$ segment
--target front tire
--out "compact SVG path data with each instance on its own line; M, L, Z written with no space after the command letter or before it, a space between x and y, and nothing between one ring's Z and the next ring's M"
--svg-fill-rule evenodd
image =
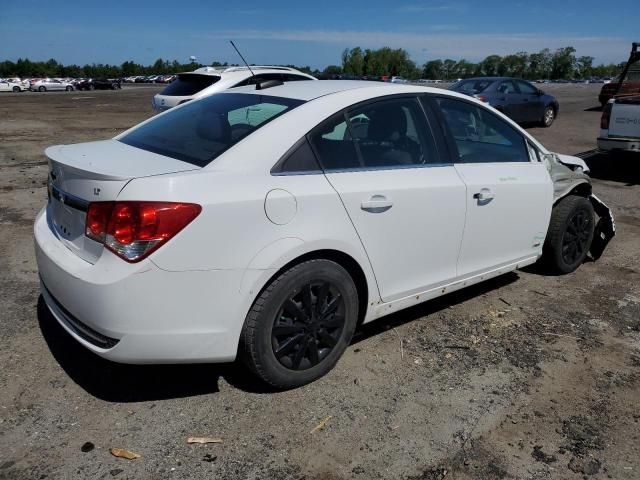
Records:
M47 89L43 86L40 86L38 89L39 92L45 92L46 90Z
M15 93L19 93L20 91L20 87L14 86L12 89L13 92Z
M546 128L550 127L554 121L555 119L555 110L553 107L549 106L545 108L541 122L542 126Z
M71 92L73 89L73 87L71 86L67 86L66 89L67 92Z
M553 208L548 232L543 249L543 261L553 273L566 274L575 271L584 261L590 248L594 233L594 208L587 198L571 195L562 199Z
M304 262L294 266L282 273L269 284L255 301L246 318L241 337L242 358L247 366L262 380L273 387L283 389L297 387L311 382L323 376L333 368L349 344L354 332L358 316L358 294L353 279L343 267L330 260L318 259Z

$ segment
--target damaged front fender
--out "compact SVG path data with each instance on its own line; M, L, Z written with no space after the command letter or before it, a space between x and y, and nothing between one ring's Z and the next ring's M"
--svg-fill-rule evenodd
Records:
M578 192L588 197L596 213L599 218L594 229L594 235L589 254L595 260L599 259L610 241L616 235L615 222L611 210L605 203L592 193L591 180L587 174L589 170L583 159L576 157L551 153L543 156L554 187L554 204L572 192Z

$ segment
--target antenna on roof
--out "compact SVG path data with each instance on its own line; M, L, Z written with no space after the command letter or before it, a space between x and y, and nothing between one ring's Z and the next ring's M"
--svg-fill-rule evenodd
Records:
M239 51L234 42L230 40L230 42L233 47L236 51L251 73L253 78L255 75L248 63Z

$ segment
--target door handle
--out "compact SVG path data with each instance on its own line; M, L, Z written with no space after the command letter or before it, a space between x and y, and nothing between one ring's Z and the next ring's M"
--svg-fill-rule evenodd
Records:
M477 199L479 204L486 203L487 203L495 197L494 193L489 189L487 188L483 188L478 192L473 195L473 199Z
M362 201L361 205L361 209L373 213L380 213L384 212L388 210L393 206L393 202L389 199L383 195L374 195L367 201Z

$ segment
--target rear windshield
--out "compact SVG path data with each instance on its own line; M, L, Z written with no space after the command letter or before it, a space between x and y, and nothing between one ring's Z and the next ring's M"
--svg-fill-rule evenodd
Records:
M254 94L222 93L191 102L157 117L126 135L118 140L128 145L190 163L200 167L205 166L229 148L265 124L304 102L300 100Z
M195 94L220 80L220 76L208 75L188 74L184 74L178 76L175 80L165 87L160 93L161 95L174 96L189 96Z
M471 95L481 93L493 82L488 80L463 80L455 84L451 88L451 90L458 92L467 94Z

